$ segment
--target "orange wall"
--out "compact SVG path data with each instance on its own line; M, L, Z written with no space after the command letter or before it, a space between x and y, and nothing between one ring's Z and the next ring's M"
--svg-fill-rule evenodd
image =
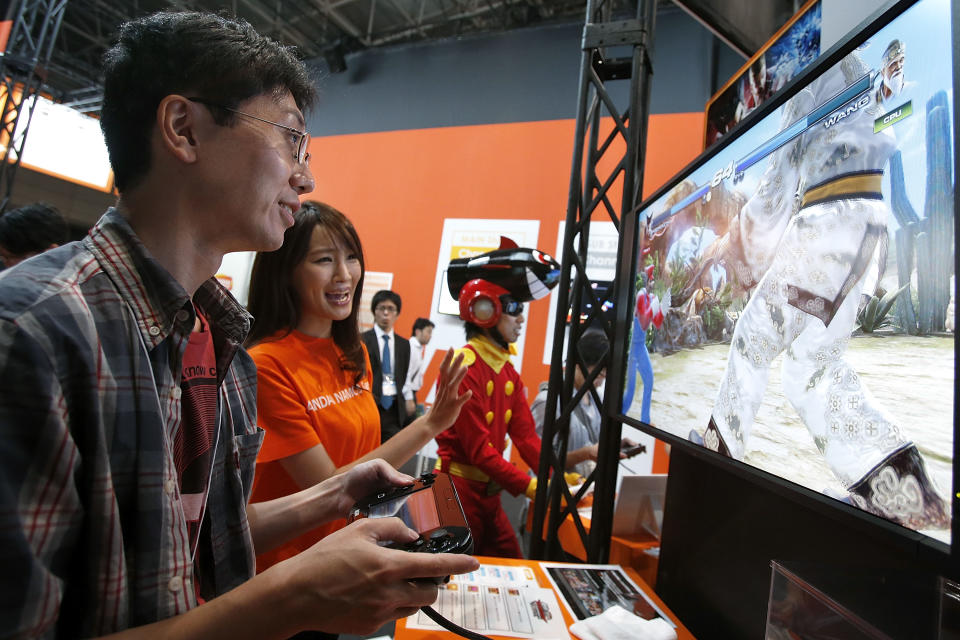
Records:
M325 201L343 211L354 223L363 241L367 270L394 272L394 288L403 298L403 309L397 324L398 333L408 337L415 317L428 317L444 218L540 219L539 248L551 253L556 245L557 223L565 218L575 129L574 120L562 120L398 131L314 138L311 142L312 168L318 185L310 198ZM703 113L651 115L648 137L645 196L675 174L700 152ZM548 366L541 364L548 319L548 303L542 300L530 305L522 370L525 384L532 389L548 377ZM433 377L429 371L425 385Z

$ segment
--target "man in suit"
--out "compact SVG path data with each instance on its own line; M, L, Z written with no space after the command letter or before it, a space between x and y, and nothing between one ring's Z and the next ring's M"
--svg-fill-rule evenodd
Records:
M375 324L374 328L364 332L362 336L369 353L373 377L373 393L379 409L381 424L381 441L385 442L402 428L407 423L407 414L402 394L408 371L410 360L410 345L408 340L395 334L393 328L400 312L402 303L399 294L389 290L380 290L374 295L371 306Z

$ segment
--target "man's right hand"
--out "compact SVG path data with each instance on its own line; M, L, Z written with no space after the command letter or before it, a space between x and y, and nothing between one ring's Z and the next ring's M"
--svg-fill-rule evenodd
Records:
M478 569L479 563L475 558L466 555L417 553L390 549L377 545L381 541L411 542L418 536L397 518L376 518L359 520L328 536L300 554L277 565L264 574L286 572L286 584L301 629L314 629L332 633L370 634L390 621L413 614L420 608L435 603L439 587L429 581L411 581L416 578L432 578L469 572Z

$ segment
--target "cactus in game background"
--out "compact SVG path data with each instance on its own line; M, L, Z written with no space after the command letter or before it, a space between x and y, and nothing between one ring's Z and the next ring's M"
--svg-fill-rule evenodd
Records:
M953 185L951 172L952 158L949 111L945 91L939 91L927 103L926 139L927 143L927 177L924 213L927 222L926 237L922 234L918 239L918 322L921 334L944 330L945 315L950 296L949 280L954 262L952 258L953 228Z
M909 283L914 253L916 254L918 304L915 315L909 295L899 295L897 316L904 330L910 333L926 334L944 330L946 311L950 296L949 283L953 265L952 251L953 233L953 177L951 172L952 142L946 92L940 91L928 100L926 117L927 169L926 192L923 220L918 220L907 198L904 188L902 166L898 152L891 160L891 205L901 227L896 236L899 285Z
M891 208L899 226L895 233L895 238L898 284L898 288L906 287L907 295L899 296L896 305L896 315L898 323L902 330L910 334L916 334L918 330L915 311L909 291L913 268L915 247L914 238L918 231L920 220L906 196L901 151L896 151L890 159Z

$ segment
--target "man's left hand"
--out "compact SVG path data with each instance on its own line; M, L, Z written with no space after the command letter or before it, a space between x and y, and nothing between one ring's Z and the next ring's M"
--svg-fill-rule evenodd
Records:
M336 482L341 484L336 497L337 511L340 515L345 517L357 501L383 488L410 484L414 483L414 478L398 471L382 459L375 459L357 465L345 473L330 478L327 482Z

